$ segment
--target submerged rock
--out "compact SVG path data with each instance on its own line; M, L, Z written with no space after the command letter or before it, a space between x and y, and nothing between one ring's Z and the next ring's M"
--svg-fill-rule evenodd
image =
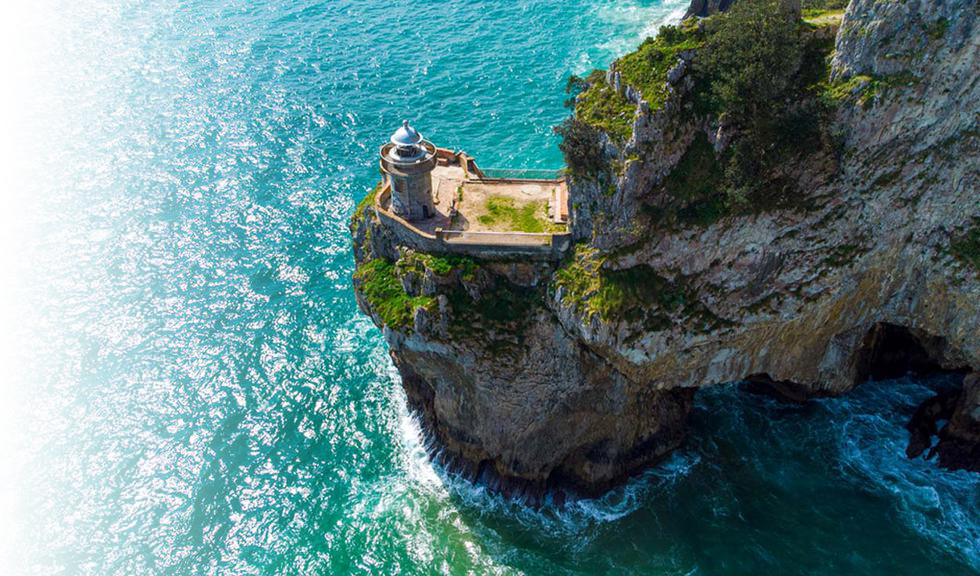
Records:
M941 392L923 402L916 410L906 427L910 433L909 443L906 452L909 459L923 456L929 460L937 456L940 467L952 470L965 470L980 472L980 373L974 372L965 377L961 388ZM946 423L939 428L941 422ZM934 438L938 438L934 445Z
M949 421L939 433L939 441L935 449L941 466L950 469L964 469L980 473L980 373L973 373L965 378L963 388L958 397Z

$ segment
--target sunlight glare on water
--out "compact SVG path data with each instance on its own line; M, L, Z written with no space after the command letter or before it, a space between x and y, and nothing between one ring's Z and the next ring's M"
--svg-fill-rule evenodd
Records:
M3 93L2 300L3 396L0 406L0 552L13 573L594 574L864 573L967 574L980 569L977 516L980 493L974 477L903 459L903 422L931 383L903 380L865 385L848 398L789 408L722 388L701 394L685 449L600 499L535 510L503 500L432 465L378 330L357 310L350 284L353 262L346 220L377 177L375 150L406 117L441 146L467 149L485 166L556 169L562 165L552 128L566 116L563 88L568 75L602 67L685 10L684 1L434 2L411 0L48 1L5 7L3 43L9 89Z

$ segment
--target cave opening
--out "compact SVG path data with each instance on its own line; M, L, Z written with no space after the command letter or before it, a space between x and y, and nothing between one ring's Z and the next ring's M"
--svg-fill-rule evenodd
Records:
M968 414L977 402L977 392L967 390L980 389L980 379L955 351L951 351L945 338L932 335L897 324L881 322L875 324L867 331L855 353L854 385L870 380L891 380L910 375L921 379L941 374L964 375L963 383L950 386L951 380L934 380L946 384L932 389L933 395L915 408L906 426L909 436L906 454L909 458L923 457L930 460L938 455L938 463L942 468L980 471L980 422ZM778 381L763 373L747 376L741 386L747 392L771 396L788 403L804 404L816 397L830 395L792 381Z
M970 367L964 364L950 368L942 364L947 346L945 338L922 333L914 332L903 325L881 322L875 324L867 333L857 353L855 378L857 383L869 380L884 380L897 378L910 374L921 376L943 373L969 373Z

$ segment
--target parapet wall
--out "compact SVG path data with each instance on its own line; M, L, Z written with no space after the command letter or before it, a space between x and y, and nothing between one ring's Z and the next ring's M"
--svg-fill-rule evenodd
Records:
M389 185L385 184L375 199L374 209L383 224L395 237L398 243L421 252L463 255L486 259L512 259L516 258L539 261L559 261L571 246L571 233L483 232L475 232L437 229L434 235L421 230L384 207L389 199L391 191Z

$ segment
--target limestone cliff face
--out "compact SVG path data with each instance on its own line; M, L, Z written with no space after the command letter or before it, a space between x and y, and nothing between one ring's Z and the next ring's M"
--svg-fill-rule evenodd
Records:
M411 405L418 410L427 431L440 447L439 455L453 468L504 492L538 501L550 488L569 488L580 494L594 494L631 471L659 458L680 444L693 390L658 390L630 379L564 329L544 300L545 284L553 272L553 265L478 261L420 254L386 243L383 227L368 207L352 228L363 243L359 249L360 269L355 279L359 304L382 328ZM397 318L383 307L392 303L392 293L412 301L410 317ZM387 280L398 285L381 297L376 287ZM384 264L384 255L394 250L394 265Z
M805 209L773 210L751 216L723 218L707 227L689 227L672 231L650 230L640 216L623 225L593 224L591 244L607 254L601 266L615 271L642 268L670 281L683 281L684 296L723 320L714 329L694 330L689 322L676 321L661 331L651 331L626 318L610 323L585 312L580 303L558 294L552 303L563 325L629 377L676 386L699 386L764 374L777 381L792 381L812 394L838 394L861 380L862 351L879 323L899 325L933 343L935 360L946 369L980 365L980 288L975 270L950 254L950 246L980 215L977 115L980 100L974 3L951 2L932 3L924 13L910 4L854 0L844 18L833 63L834 77L857 78L852 89L875 92L862 102L852 101L840 107L836 121L845 142L840 166L832 170L816 161L787 167L810 203ZM660 201L655 186L699 130L718 146L720 139L717 127L675 124L667 131L662 118L638 119L627 149L654 149L658 153L627 163L613 195L605 194L589 181L575 183L570 200L595 214L618 213L621 206L655 205ZM898 73L909 80L883 88L884 76L860 78L859 74ZM927 23L939 21L944 33L940 37ZM670 101L663 114L671 118ZM896 42L909 49L898 52Z
M686 72L693 54L682 54L669 75L666 103L654 113L640 100L629 140L618 147L603 137L604 152L616 168L613 187L581 178L569 188L574 235L582 242L569 260L558 265L460 260L416 254L396 245L367 206L351 224L359 270L354 282L361 307L381 325L408 394L447 461L503 490L539 495L544 488L566 486L590 494L666 454L680 443L694 390L701 386L748 379L797 400L844 393L867 377L927 368L980 369L980 272L953 247L980 223L978 104L980 100L980 35L976 30L976 1L894 2L852 0L837 34L831 76L845 91L832 123L841 140L839 156L815 155L786 166L782 175L799 185L801 203L720 218L708 224L661 227L652 215L670 201L663 184L688 150L699 143L724 152L731 135L724 123L685 112L683 95L694 88ZM957 416L942 438L969 462L980 428L980 401L975 378L951 409ZM628 279L619 314L611 314L589 277Z

